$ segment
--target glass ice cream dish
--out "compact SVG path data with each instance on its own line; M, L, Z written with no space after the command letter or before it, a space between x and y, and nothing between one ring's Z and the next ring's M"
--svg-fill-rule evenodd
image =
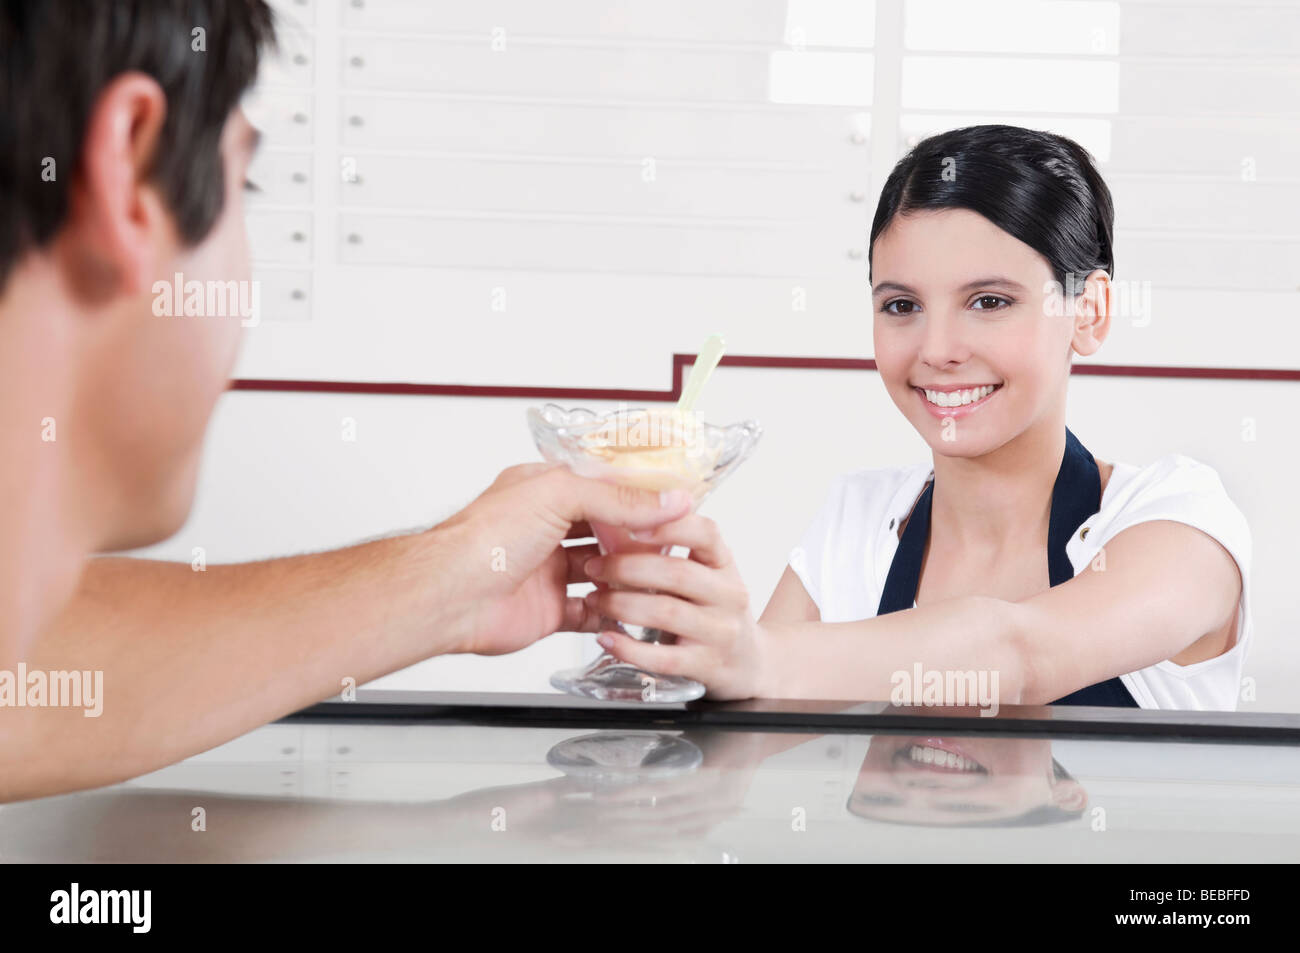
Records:
M703 762L703 754L699 747L687 739L663 732L639 731L602 731L567 739L552 747L547 754L547 763L571 777L600 789L659 781L696 771Z
M694 412L671 407L660 409L623 409L603 414L580 408L568 409L552 404L528 410L528 424L541 455L550 462L565 463L577 475L652 491L684 489L691 493L693 513L705 497L752 452L762 432L755 420L720 427L702 422ZM701 698L706 686L689 678L651 673L604 653L587 667L556 672L550 680L553 687L572 694L604 700L678 703ZM640 552L669 553L672 547L637 541L626 530L592 521L601 554ZM675 637L658 629L604 619L601 628L624 632L643 641L672 643Z

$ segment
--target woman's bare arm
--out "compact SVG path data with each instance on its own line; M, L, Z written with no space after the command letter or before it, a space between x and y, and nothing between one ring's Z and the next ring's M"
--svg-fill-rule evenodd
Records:
M1121 532L1103 549L1103 557L1072 579L1018 603L987 597L961 597L855 622L821 623L798 619L801 598L789 588L800 583L789 568L759 625L764 637L763 694L772 697L853 698L888 699L893 673L911 671L918 662L926 670L997 673L1002 703L1044 704L1091 684L1174 657L1236 615L1242 581L1235 561L1216 540L1192 526L1172 521L1149 521Z
M780 580L759 620L760 624L799 622L820 622L820 613L818 607L806 590L800 578L791 567L787 565Z

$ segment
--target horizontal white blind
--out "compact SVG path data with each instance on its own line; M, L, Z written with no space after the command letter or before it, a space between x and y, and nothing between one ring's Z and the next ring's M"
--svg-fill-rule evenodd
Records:
M973 122L1005 122L1059 131L1095 154L1117 200L1116 277L1130 304L1098 361L1139 364L1274 366L1297 337L1293 321L1300 284L1299 174L1300 10L1295 4L1012 0L974 5L961 0L634 2L428 4L419 0L280 0L285 53L267 69L253 102L267 141L254 172L264 190L249 218L267 322L248 336L241 376L560 386L579 373L586 385L663 389L671 352L692 350L711 330L727 333L734 353L869 357L865 243L876 196L893 163L922 136Z
M727 334L732 353L865 356L859 334L865 303L865 239L872 209L871 138L875 4L733 0L709 3L432 4L397 0L308 0L278 4L287 24L284 53L265 73L250 108L264 129L264 147L252 176L263 189L248 217L259 279L263 281L264 325L249 332L239 375L249 377L667 389L671 353L694 350L712 330Z

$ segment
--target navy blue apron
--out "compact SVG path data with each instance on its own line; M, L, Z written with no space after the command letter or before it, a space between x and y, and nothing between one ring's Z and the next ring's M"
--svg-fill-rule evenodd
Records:
M1050 586L1056 586L1074 577L1074 571L1066 552L1066 544L1072 533L1099 510L1101 498L1100 472L1093 457L1067 428L1064 456L1052 494L1048 545ZM919 498L908 521L890 567L877 615L913 608L925 547L928 541L933 484L931 480ZM1114 677L1078 690L1051 703L1057 705L1139 707L1119 677Z

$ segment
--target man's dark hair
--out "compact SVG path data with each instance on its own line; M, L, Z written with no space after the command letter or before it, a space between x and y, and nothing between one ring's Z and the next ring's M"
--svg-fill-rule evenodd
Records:
M166 94L167 108L150 175L174 215L181 238L190 245L201 241L215 223L223 206L224 178L219 146L226 119L256 78L261 51L274 45L273 15L264 0L0 0L0 291L16 262L29 249L46 245L62 227L69 205L69 182L77 168L91 112L103 89L123 72L138 71L154 78ZM46 182L47 159L54 160L55 179Z

